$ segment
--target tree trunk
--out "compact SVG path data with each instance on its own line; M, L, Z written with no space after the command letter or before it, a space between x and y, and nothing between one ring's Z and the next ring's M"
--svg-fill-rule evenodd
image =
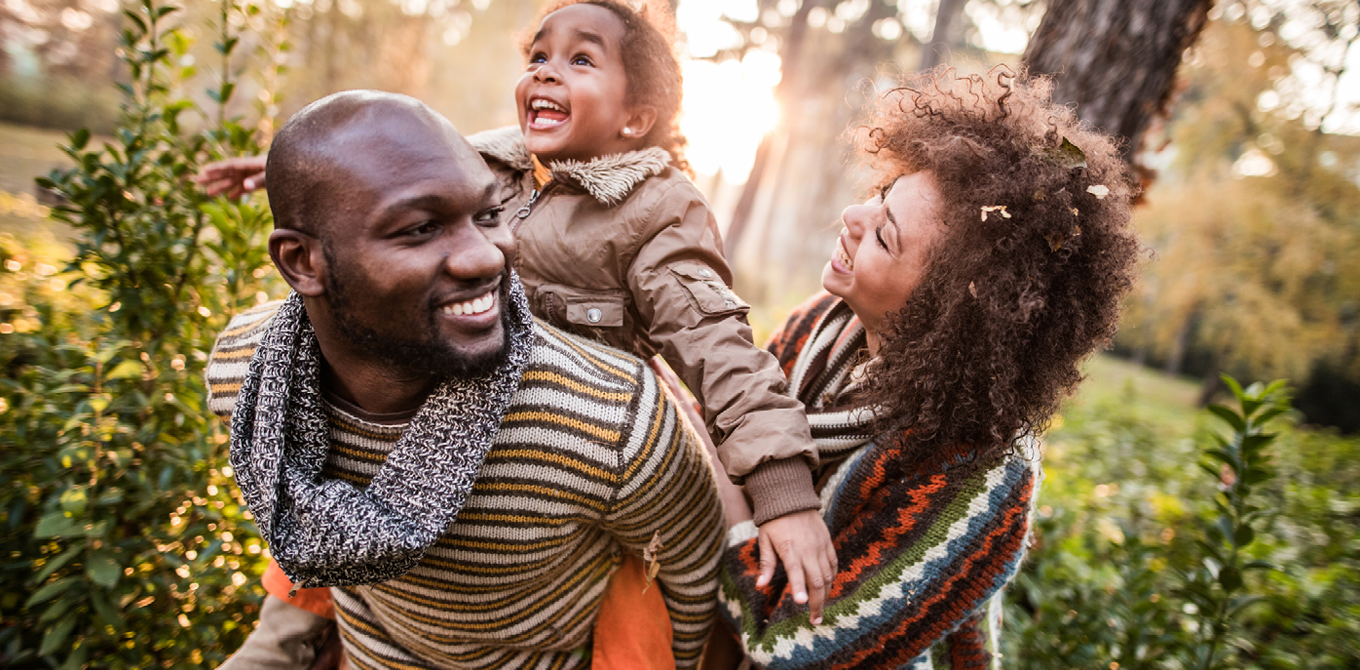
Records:
M935 22L930 42L922 48L919 70L929 70L946 61L945 55L956 45L956 41L950 31L955 21L962 13L967 0L940 0L935 18Z
M1126 0L1050 0L1045 15L1029 43L1023 61L1031 74L1050 74L1057 80L1053 99L1059 104L1076 103L1079 118L1105 131L1128 140L1126 157L1146 179L1151 173L1133 162L1153 121L1166 115L1174 87L1175 75L1185 50L1193 43L1205 25L1212 0L1158 0L1154 2L1130 2Z

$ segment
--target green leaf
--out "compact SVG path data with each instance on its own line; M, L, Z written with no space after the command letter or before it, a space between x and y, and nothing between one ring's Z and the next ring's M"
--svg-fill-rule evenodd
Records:
M1242 418L1234 411L1222 405L1216 404L1210 404L1207 409L1225 421L1237 432L1245 431L1246 425Z
M35 605L44 602L53 598L69 589L82 583L84 580L78 577L68 576L45 585L32 594L25 603L24 608L30 608Z
M121 379L140 379L143 375L143 366L140 361L132 360L125 360L121 362L105 375L105 379L109 381Z
M35 539L43 539L57 537L73 537L83 535L83 529L75 520L65 516L63 512L50 512L41 518L36 526L34 533Z
M71 148L78 150L84 149L88 142L91 136L90 131L86 128L81 128L70 135Z
M1221 586L1228 592L1236 591L1242 587L1243 583L1241 572L1236 566L1225 566L1219 571L1218 580Z
M39 651L40 656L50 656L60 648L67 640L78 622L78 618L73 615L59 622L44 635Z
M1261 468L1250 468L1243 477L1244 483L1251 485L1270 480L1274 477L1274 473Z
M1068 169L1083 168L1087 166L1086 156L1083 151L1064 136L1059 147L1055 148L1045 149L1044 153L1055 163L1060 167Z
M1234 542L1239 548L1248 546L1255 540L1255 533L1252 527L1247 525L1242 525L1237 528L1234 534Z
M1240 400L1245 396L1245 393L1236 379L1229 375L1225 374L1221 374L1220 377L1222 380L1229 388L1235 397Z
M1221 449L1207 449L1205 454L1225 463L1235 470L1238 466L1238 460L1233 454Z
M56 571L68 563L84 549L85 545L85 541L77 541L74 545L62 553L46 562L41 570L33 581L35 583L42 583Z
M90 554L85 563L86 572L92 581L106 588L111 588L115 586L122 574L122 567L111 553L101 550L96 550Z
M1249 562L1242 566L1242 570L1253 570L1257 569L1266 570L1273 570L1277 569L1275 565L1269 561L1258 559Z
M1268 409L1252 419L1254 425L1258 426L1262 426L1279 415L1289 411L1290 408L1286 405L1282 406L1278 406Z
M116 631L120 631L125 627L126 623L120 609L116 607L101 593L97 592L92 592L90 600L93 608L99 617L103 619L105 624L113 627Z

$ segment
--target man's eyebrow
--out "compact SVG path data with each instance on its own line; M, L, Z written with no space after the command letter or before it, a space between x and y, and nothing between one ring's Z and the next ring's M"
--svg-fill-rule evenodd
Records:
M383 209L384 214L389 214L396 211L408 209L440 210L448 207L449 198L436 194L425 194L395 201ZM497 183L493 181L485 185L482 190L481 201L487 202L492 200L497 189Z

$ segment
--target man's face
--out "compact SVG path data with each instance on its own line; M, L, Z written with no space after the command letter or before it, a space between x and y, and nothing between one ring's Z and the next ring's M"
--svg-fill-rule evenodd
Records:
M328 270L326 295L337 329L360 354L401 372L468 376L488 373L504 360L508 335L506 304L509 270L515 251L512 235L501 220L493 174L449 125L443 133L401 119L385 128L363 128L370 136L344 142L342 171L347 175L346 194L334 205L323 241Z

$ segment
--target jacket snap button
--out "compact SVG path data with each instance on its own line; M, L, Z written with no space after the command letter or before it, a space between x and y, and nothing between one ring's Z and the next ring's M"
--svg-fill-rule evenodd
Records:
M712 271L706 268L700 270L698 274L704 278L709 278L713 276Z
M586 314L587 320L592 323L598 323L602 317L602 311L598 308L590 308Z

